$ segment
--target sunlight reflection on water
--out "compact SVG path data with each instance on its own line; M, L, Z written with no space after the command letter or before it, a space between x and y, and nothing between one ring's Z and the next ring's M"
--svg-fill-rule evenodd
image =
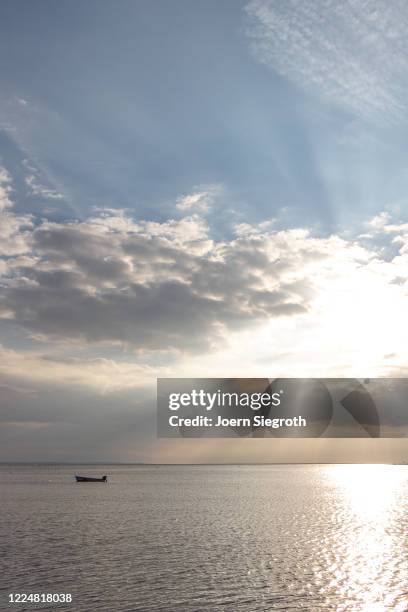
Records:
M339 604L338 610L348 609L349 602L358 602L359 610L366 612L386 611L388 610L403 611L407 609L407 601L398 602L393 590L403 574L407 576L406 541L401 526L401 513L404 507L402 496L407 476L405 471L389 465L340 465L327 468L326 477L332 480L334 487L333 496L339 495L343 500L343 514L337 517L344 525L340 529L335 547L337 560L332 568L334 576L334 583L340 596L345 601L344 605Z

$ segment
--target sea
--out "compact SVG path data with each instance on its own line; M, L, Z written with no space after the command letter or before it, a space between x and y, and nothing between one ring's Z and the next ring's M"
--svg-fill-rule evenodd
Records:
M372 611L408 611L408 466L390 465L132 465L0 465L0 610L141 611L199 612L277 610ZM9 603L10 595L17 594L71 594L71 603ZM74 474L98 476L108 474L108 483L75 483Z

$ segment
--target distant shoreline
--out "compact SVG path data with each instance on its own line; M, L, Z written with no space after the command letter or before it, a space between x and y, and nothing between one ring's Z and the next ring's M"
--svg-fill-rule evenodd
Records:
M199 467L212 466L283 466L328 465L394 465L399 466L408 465L408 462L352 462L354 461L346 462L262 462L206 463L156 463L138 462L132 463L110 462L45 462L37 461L29 462L7 461L0 461L0 466L14 465L27 466L31 466L35 465L40 466L114 466L130 467L137 466L149 467L182 466L190 467L195 466Z

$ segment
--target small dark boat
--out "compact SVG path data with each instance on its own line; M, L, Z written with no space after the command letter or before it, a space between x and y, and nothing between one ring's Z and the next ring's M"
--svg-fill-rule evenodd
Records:
M90 477L75 475L75 478L77 482L107 482L107 475L97 478L95 477Z

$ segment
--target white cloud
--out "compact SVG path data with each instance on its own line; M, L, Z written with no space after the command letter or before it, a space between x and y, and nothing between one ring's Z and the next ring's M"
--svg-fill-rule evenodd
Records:
M13 205L11 198L12 189L11 186L11 178L5 167L0 167L0 256L5 256L20 255L27 252L29 249L27 242L27 229L33 225L29 216L14 215L10 211ZM6 266L5 262L0 261L0 273L4 273Z
M5 168L0 166L0 211L4 211L7 208L11 207L12 203L10 198L11 188L11 178L9 174Z
M311 2L264 0L251 0L245 8L250 20L249 33L253 52L259 60L307 90L316 92L330 102L344 106L362 115L382 117L389 120L406 112L406 100L408 91L406 37L408 26L408 7L404 1L375 0L340 2L334 0Z
M28 241L30 235L29 230L32 226L32 219L28 216L19 216L0 211L0 256L17 256L29 252L30 248ZM7 266L12 266L16 261L7 262Z
M26 158L22 163L28 173L24 178L24 181L28 189L29 195L43 199L56 200L63 199L63 195L53 188L49 186L44 185L40 177L42 173L38 168L36 168L30 160Z
M63 196L53 188L47 187L41 184L38 178L35 174L31 174L25 177L25 182L29 190L30 195L46 199L58 200L63 198Z
M191 212L189 211L204 213L209 211L214 202L215 197L221 188L216 185L209 185L190 194L181 196L176 203L176 208L183 212Z
M382 212L375 216L368 224L369 228L375 233L393 233L402 235L397 239L400 240L401 236L405 236L408 232L408 223L393 223L391 216L388 212Z

